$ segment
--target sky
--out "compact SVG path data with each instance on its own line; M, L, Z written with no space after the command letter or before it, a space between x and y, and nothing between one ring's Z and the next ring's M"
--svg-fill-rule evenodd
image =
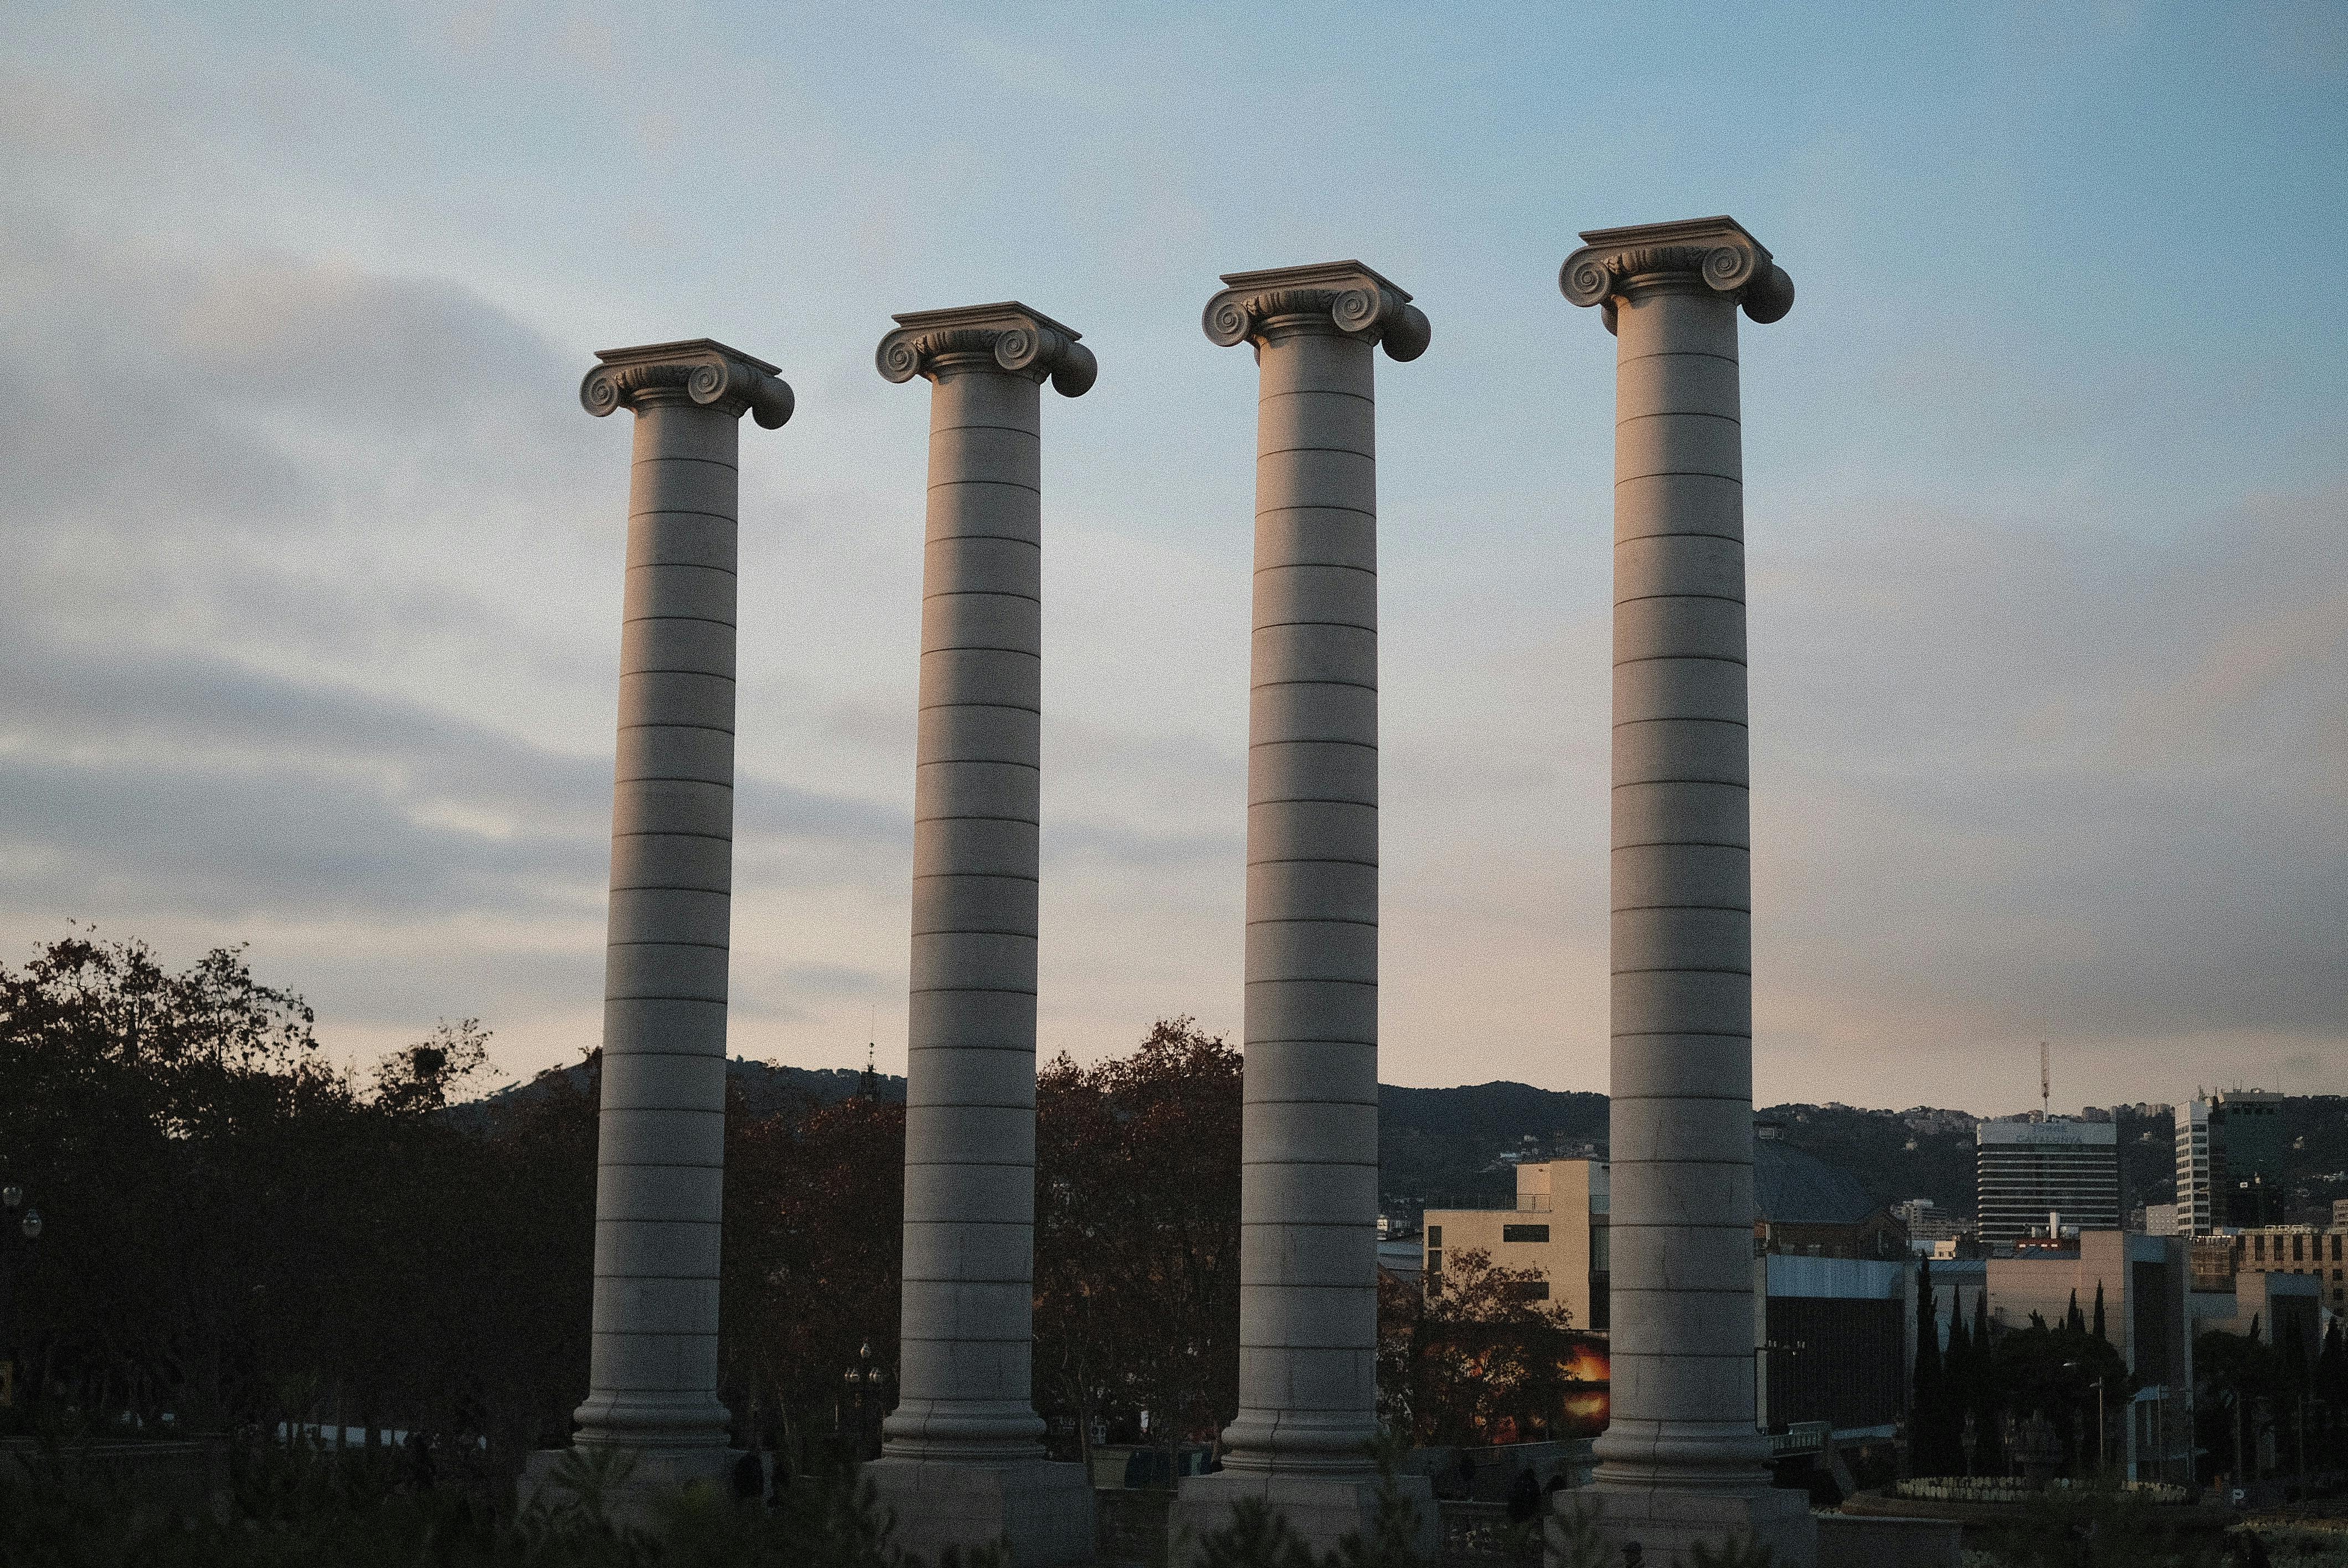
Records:
M362 1064L448 1019L480 1018L508 1080L574 1059L598 1040L628 434L575 400L595 348L711 335L781 366L799 412L778 433L745 425L732 1050L804 1066L903 1066L926 388L884 384L870 358L892 313L1017 298L1079 329L1101 363L1096 390L1045 408L1045 634L1041 1050L1097 1059L1172 1014L1239 1034L1254 367L1198 325L1220 272L1356 257L1415 292L1435 329L1422 360L1380 365L1383 1078L1603 1090L1612 343L1555 284L1579 230L1730 212L1772 249L1800 291L1791 316L1743 336L1754 763L1756 1098L2001 1112L2035 1103L2038 1042L2053 1045L2056 1106L2185 1098L2204 1083L2348 1093L2348 10L2335 5L1047 6L52 5L0 13L0 962L82 923L186 962L224 942L314 1003L328 1050Z

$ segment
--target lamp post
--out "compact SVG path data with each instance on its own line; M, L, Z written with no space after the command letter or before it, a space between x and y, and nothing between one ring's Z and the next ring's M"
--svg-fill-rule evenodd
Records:
M2097 1476L2101 1477L2106 1468L2106 1374L2099 1369L2095 1379L2096 1397L2097 1428ZM2085 1363L2075 1360L2064 1362L2065 1369L2085 1369Z
M45 1225L37 1209L26 1206L26 1195L21 1184L12 1183L0 1189L0 1403L15 1403L14 1287L17 1246L28 1245L38 1240Z
M870 1341L868 1337L859 1346L858 1361L843 1369L843 1389L854 1409L853 1440L856 1462L865 1462L878 1452L874 1436L874 1420L882 1401L882 1388L889 1377L883 1367L874 1362Z

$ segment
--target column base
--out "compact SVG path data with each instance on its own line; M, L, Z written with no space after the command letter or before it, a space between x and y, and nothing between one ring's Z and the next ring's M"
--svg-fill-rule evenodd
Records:
M958 1461L887 1456L863 1465L860 1475L873 1486L879 1509L895 1521L891 1545L922 1563L934 1563L948 1547L965 1552L1001 1542L1007 1544L1011 1568L1041 1568L1089 1562L1094 1554L1094 1501L1090 1480L1079 1464L1037 1459L1000 1462Z
M624 1448L612 1444L533 1451L528 1456L518 1484L518 1501L524 1512L537 1505L558 1511L571 1507L599 1511L615 1524L632 1531L653 1532L660 1523L658 1503L696 1484L705 1484L730 1497L733 1475L746 1451L717 1446L692 1448ZM608 1462L624 1468L617 1476L601 1468Z
M1807 1492L1756 1483L1751 1490L1626 1485L1600 1479L1593 1486L1552 1493L1552 1517L1545 1522L1544 1568L1585 1568L1586 1553L1578 1556L1575 1548L1595 1540L1602 1564L1629 1562L1625 1548L1636 1542L1646 1568L1686 1568L1692 1548L1701 1544L1716 1553L1732 1539L1768 1548L1772 1568L1814 1568L1818 1560L1818 1535Z
M1368 1543L1379 1530L1382 1479L1374 1472L1330 1473L1229 1471L1182 1479L1169 1522L1170 1561L1179 1566L1199 1562L1202 1538L1230 1528L1240 1502L1260 1498L1316 1556L1332 1553L1348 1535ZM1441 1551L1442 1525L1427 1477L1404 1475L1395 1478L1394 1484L1416 1512L1415 1549L1422 1558L1432 1563Z

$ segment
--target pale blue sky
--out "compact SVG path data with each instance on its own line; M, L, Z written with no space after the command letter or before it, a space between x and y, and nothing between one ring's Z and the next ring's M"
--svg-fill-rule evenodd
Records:
M13 958L77 917L186 956L247 936L265 973L310 992L335 1049L367 1055L446 1015L481 1014L516 1074L594 1038L626 436L573 401L593 347L709 333L780 364L801 408L783 432L746 431L742 835L735 972L737 1050L818 1066L860 1061L869 1015L901 1064L923 398L870 369L890 313L1017 296L1081 329L1102 360L1097 389L1047 411L1045 1048L1097 1055L1178 1010L1236 1032L1252 368L1198 329L1218 272L1356 255L1416 292L1436 330L1425 359L1380 370L1387 1079L1602 1087L1610 340L1554 286L1578 229L1730 211L1775 249L1801 290L1789 319L1745 336L1756 792L1756 983L1761 1096L2008 1109L2030 1099L2036 1040L2057 1043L2058 1099L2170 1098L2237 1077L2348 1092L2348 383L2337 282L2348 234L2348 11L2339 6L1096 7L112 7L81 3L0 15L0 522L15 565L0 597L0 937Z

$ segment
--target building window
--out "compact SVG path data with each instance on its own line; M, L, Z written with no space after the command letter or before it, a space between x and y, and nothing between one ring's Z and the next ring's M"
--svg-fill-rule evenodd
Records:
M2294 1262L2303 1261L2303 1238L2300 1235L2294 1235L2291 1239L2291 1255Z
M1443 1253L1438 1249L1430 1249L1426 1255L1426 1272L1431 1276L1439 1276L1442 1270Z
M1443 1245L1443 1226L1439 1225L1430 1225L1426 1227L1426 1245L1431 1250L1439 1251Z
M1505 1225L1502 1229L1502 1243L1547 1243L1550 1239L1550 1226L1546 1225Z
M2253 1254L2255 1257L2262 1261L2265 1254L2265 1239L2263 1235L2254 1235L2252 1239Z
M1524 1299L1534 1300L1548 1300L1550 1296L1550 1283L1545 1279L1528 1283L1520 1286Z

